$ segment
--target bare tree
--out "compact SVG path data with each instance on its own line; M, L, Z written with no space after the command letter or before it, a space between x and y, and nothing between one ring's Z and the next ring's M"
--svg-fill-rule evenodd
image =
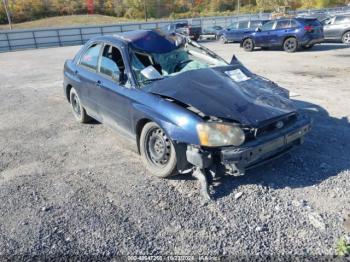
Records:
M11 17L8 5L8 1L7 0L3 0L3 2L4 6L8 21L10 29L11 31L12 29L12 24Z

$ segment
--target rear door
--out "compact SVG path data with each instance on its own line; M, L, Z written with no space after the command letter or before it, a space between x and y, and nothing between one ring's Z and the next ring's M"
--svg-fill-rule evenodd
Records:
M77 77L80 83L80 84L75 87L80 97L82 103L87 110L89 114L96 118L99 118L99 112L95 97L96 93L96 73L98 65L98 61L100 53L102 49L103 43L94 43L87 47L84 51L78 63L77 69L74 73Z
M292 27L291 23L291 19L287 19L283 20L278 20L275 29L271 35L271 37L270 44L276 46L281 46L286 37L294 34L294 30Z
M270 46L270 43L272 35L275 25L275 21L271 21L266 23L261 27L261 31L255 33L255 42L256 46L260 46L265 47Z
M232 32L234 32L232 36L234 41L241 41L243 37L249 30L249 21L240 21L238 25L238 29L234 31Z

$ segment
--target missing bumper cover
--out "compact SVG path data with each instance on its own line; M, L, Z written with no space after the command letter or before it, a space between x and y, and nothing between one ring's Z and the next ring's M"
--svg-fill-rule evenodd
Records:
M202 169L209 168L212 164L212 155L208 152L204 152L199 149L192 146L188 146L187 149L186 153L187 161L193 165Z

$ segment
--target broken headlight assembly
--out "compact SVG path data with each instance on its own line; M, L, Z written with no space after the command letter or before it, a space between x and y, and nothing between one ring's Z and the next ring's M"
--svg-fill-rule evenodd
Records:
M201 146L211 147L230 146L239 146L243 144L245 140L245 134L243 130L238 126L228 123L208 122L206 123L201 123L197 125L197 131L199 138Z

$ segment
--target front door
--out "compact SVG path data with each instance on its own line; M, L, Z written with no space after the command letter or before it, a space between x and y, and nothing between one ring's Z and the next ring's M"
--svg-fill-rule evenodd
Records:
M324 29L324 33L325 39L332 39L336 38L336 34L337 30L336 27L337 27L335 22L336 18L337 17L333 17L328 19L327 19L323 21Z
M125 65L122 54L118 48L109 44L105 44L102 51L98 68L97 87L97 91L98 95L96 97L97 101L102 117L102 122L119 131L131 131L131 122L130 109L131 103L129 98L129 94L132 90L126 77L125 69Z

